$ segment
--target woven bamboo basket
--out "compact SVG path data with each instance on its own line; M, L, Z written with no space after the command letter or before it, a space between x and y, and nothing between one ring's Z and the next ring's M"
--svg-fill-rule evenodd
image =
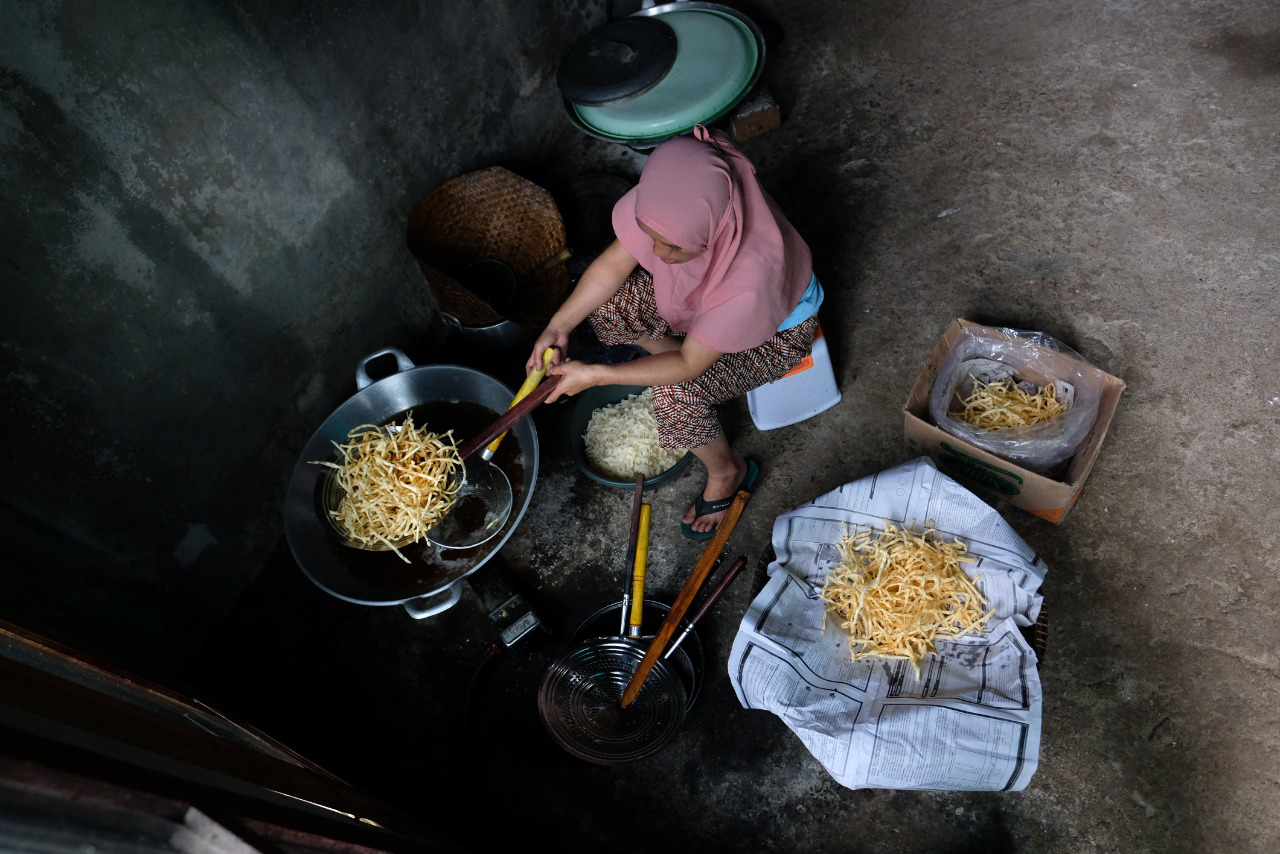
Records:
M542 327L566 298L571 278L564 262L569 258L565 227L559 210L550 192L504 168L495 166L455 177L423 197L408 217L407 242L442 311L468 326L484 326L508 320L532 327ZM468 263L488 258L500 260L512 269L517 279L516 295L501 313L459 282L459 273Z

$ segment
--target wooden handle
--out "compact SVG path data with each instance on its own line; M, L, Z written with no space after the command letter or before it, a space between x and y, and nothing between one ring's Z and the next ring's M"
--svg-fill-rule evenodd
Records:
M746 556L740 556L735 562L706 599L697 612L686 624L684 629L681 633L669 646L663 654L663 660L668 658L680 647L697 624L722 596L732 582L746 565L747 560Z
M688 621L690 627L696 625L715 604L719 600L747 563L747 556L741 556L736 559L727 572L717 584L692 618Z
M554 355L554 348L549 347L544 351L542 367L529 374L513 399L509 408L513 407L526 397L542 381ZM487 460L491 459L498 449L506 435L505 431L486 447L482 457Z
M494 422L460 448L459 453L464 460L473 455L497 436L507 431L550 396L558 385L561 377L554 376L540 385L524 399L509 409Z
M645 479L644 474L637 474L633 496L628 544L624 562L624 582L621 621L618 635L623 636L627 635L632 577L634 570L642 504L642 498Z
M632 676L621 698L620 706L625 709L635 701L646 679L661 656L702 585L714 566L750 498L750 492L741 489L737 494L690 577L681 591L640 664Z
M640 637L643 614L643 606L651 514L652 506L646 503L642 506L640 519L634 570L631 609L628 634L632 637Z

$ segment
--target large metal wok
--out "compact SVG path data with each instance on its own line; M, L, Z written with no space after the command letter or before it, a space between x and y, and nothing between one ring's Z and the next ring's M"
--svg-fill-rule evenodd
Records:
M428 425L438 433L452 428L460 444L481 431L508 409L515 392L494 378L475 369L454 365L417 366L401 351L389 347L365 357L356 368L357 392L332 413L309 440L297 461L288 488L285 505L285 536L298 567L318 586L335 597L354 603L379 606L402 605L411 616L422 619L442 612L460 600L462 580L487 562L508 540L525 513L535 485L539 461L538 439L533 421L526 417L514 426L492 460L505 472L513 488L513 511L497 536L471 549L442 549L425 540L400 549L411 562L405 563L392 551L366 551L345 545L325 517L324 492L327 470L312 461L333 459L335 441L342 442L352 428L365 424L382 424L413 410L415 423ZM368 376L367 367L374 359L394 355L398 372L375 382Z

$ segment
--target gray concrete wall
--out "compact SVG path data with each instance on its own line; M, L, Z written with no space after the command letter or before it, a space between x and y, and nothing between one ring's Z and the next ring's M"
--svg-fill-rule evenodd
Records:
M0 381L7 407L0 431L4 450L0 615L144 670L168 668L191 653L225 615L279 540L283 490L300 446L330 410L354 391L352 368L363 354L393 344L421 361L430 357L435 308L404 247L404 218L419 197L451 176L512 158L535 161L563 128L553 77L562 49L604 19L600 3L556 0L341 2L169 2L133 0L103 3L44 1L5 4L0 14L0 249L4 319L0 331Z

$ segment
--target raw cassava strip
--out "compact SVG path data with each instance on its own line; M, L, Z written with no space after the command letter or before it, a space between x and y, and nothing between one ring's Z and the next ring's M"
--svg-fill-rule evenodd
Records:
M973 561L962 541L946 542L932 529L916 532L886 522L885 530L876 536L871 529L856 530L838 543L842 563L831 570L821 593L829 614L848 632L851 660L873 657L909 660L919 676L921 661L935 650L935 641L980 632L991 614L985 611L986 601L960 564Z
M380 544L390 547L405 563L410 561L396 548L421 539L443 520L452 507L461 484L462 461L450 432L440 435L414 425L411 413L401 424L382 425L364 424L349 431L346 444L334 443L340 462L314 461L335 470L334 476L342 494L338 506L330 512L338 528L351 541L366 546Z
M583 436L587 460L596 471L616 480L631 480L639 473L648 478L658 475L675 465L687 452L683 449L664 449L659 446L658 428L653 409L652 388L646 388L642 393L629 396L620 402L602 407L592 414Z

